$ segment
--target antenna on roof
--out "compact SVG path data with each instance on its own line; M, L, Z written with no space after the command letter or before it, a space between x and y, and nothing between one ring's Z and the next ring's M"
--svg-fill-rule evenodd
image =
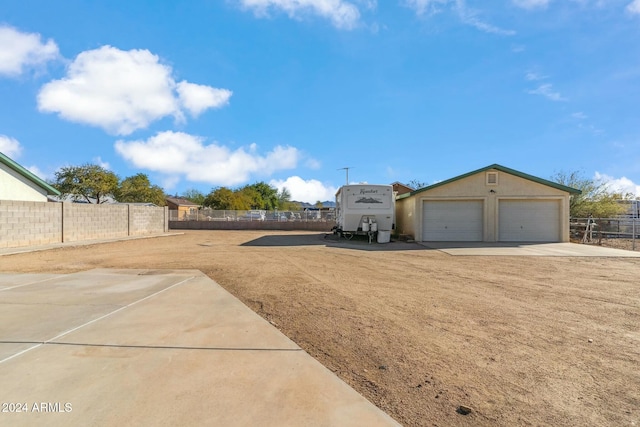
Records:
M350 184L349 183L349 169L351 169L354 167L343 167L336 170L345 170L346 172L346 185Z

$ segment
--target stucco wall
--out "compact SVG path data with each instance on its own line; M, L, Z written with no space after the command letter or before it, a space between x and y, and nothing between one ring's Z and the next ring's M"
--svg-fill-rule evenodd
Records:
M0 200L28 201L47 202L47 195L45 190L36 186L30 181L5 165L0 163Z
M415 237L415 204L413 198L404 198L396 201L396 228L395 233L399 235L403 235Z
M109 238L116 238L139 235L161 234L168 230L168 212L166 208L123 205L97 205L69 203L34 202L14 201L0 201L0 247L18 247Z
M403 204L402 216L402 228L408 231L401 233L411 235L419 242L422 238L422 220L423 202L430 200L482 200L484 208L483 240L487 242L495 242L498 238L498 208L500 200L512 199L545 200L558 200L560 204L560 217L562 221L560 228L560 241L569 242L569 193L537 182L501 171L490 170L490 172L498 172L498 185L487 185L486 171L481 172L416 194L410 197L399 200L397 204Z

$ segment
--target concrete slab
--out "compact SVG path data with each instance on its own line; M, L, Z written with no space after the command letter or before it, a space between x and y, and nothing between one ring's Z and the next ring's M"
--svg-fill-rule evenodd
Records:
M55 274L21 274L19 275L7 273L0 273L0 292L4 290L9 288L13 288L25 285L30 285L35 283L44 282L48 281L59 276Z
M542 256L565 257L625 257L640 258L640 252L629 251L625 250L591 245L571 243L496 243L474 242L420 242L421 245L431 249L436 249L451 255L458 256Z
M0 412L0 425L95 425L99 426L126 425L259 425L263 426L306 425L314 426L355 425L389 426L398 424L352 389L276 329L199 271L95 270L55 278L48 282L22 286L0 292L0 402L6 403L8 412Z

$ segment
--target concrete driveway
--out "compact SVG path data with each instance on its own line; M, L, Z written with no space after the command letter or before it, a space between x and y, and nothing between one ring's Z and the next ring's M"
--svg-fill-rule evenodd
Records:
M565 257L629 257L640 258L640 252L591 245L571 243L495 243L473 242L420 242L421 245L431 249L436 249L451 255L460 256L542 256Z
M275 328L198 270L119 270L97 269L68 275L40 274L0 274L0 425L23 426L43 425L52 426L86 425L99 426L143 425L296 426L394 426L398 424L310 356Z

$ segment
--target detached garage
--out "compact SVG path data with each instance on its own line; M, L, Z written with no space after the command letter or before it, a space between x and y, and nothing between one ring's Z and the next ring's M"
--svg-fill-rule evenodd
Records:
M571 194L580 191L495 164L397 197L396 210L397 231L401 234L413 236L416 241L517 242L569 242L569 199Z

